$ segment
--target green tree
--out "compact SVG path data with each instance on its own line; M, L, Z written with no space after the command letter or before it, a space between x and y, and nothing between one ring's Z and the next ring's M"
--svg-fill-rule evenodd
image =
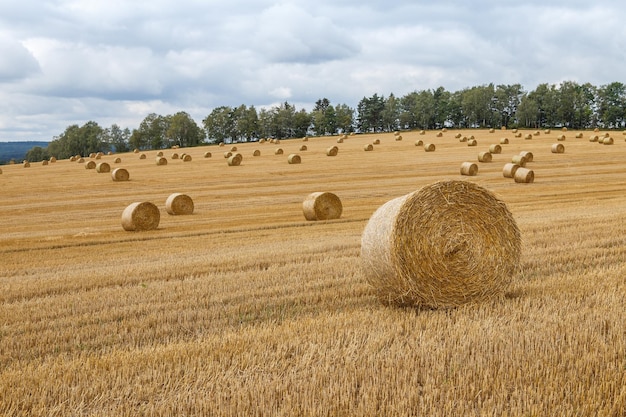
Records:
M39 146L35 146L28 151L27 152L24 159L30 162L38 162L49 159L50 157L47 148L43 148Z
M168 146L177 145L183 147L190 147L197 146L202 143L204 139L204 135L201 129L188 113L181 111L169 117L169 121L165 135Z
M500 85L496 86L494 93L493 108L495 112L495 119L493 127L501 126L510 127L515 121L517 110L520 103L523 92L521 84L514 84L512 85Z
M346 104L340 104L335 106L336 124L338 129L345 133L352 132L354 129L354 115L355 111Z
M117 124L113 124L108 128L104 130L103 135L104 139L108 144L111 149L115 149L116 152L125 152L129 151L129 142L131 134L129 128L121 129Z
M301 137L306 136L311 124L312 117L306 110L302 109L296 112L293 117L293 137Z
M381 115L382 120L383 130L390 131L397 130L399 127L401 107L400 106L400 100L396 99L393 93L391 93L384 102L383 109Z
M213 109L209 115L203 120L203 125L209 142L214 143L224 142L228 139L230 140L233 136L232 116L233 110L230 106L221 106Z
M364 97L359 103L357 109L358 114L357 119L357 126L361 132L378 132L383 130L383 117L382 117L385 101L383 96L379 96L375 93L371 98Z
M598 95L599 107L598 111L599 115L599 120L602 126L608 128L618 128L623 127L626 116L626 86L620 82L613 82L609 84L601 86L598 90Z
M137 149L161 149L167 146L166 133L169 127L169 118L153 113L151 113L143 119L138 128L133 131L129 140L131 146Z

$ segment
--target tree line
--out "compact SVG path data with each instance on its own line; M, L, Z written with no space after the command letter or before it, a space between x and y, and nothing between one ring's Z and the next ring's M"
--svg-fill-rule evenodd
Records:
M188 147L221 142L244 142L267 138L281 139L314 135L318 136L354 132L385 132L398 130L456 128L555 128L588 129L598 127L609 129L622 129L626 123L626 84L615 82L597 87L589 83L582 84L572 81L565 81L559 84L541 84L531 91L525 91L520 84L504 85L491 84L472 87L453 92L447 91L444 87L411 92L399 98L392 93L386 97L376 93L369 97L362 97L355 110L346 104L333 105L327 98L317 100L311 111L299 110L292 104L285 102L268 109L259 109L243 104L237 107L223 106L216 107L198 125L188 113L184 112L164 116L153 113L146 116L136 129L122 128L115 124L106 128L91 120L82 126L70 125L45 148L35 147L28 151L25 159L34 162L52 157L63 158L97 152L161 149L173 146Z

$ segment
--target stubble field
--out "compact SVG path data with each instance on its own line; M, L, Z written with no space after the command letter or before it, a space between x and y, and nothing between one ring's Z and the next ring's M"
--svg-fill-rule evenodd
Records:
M457 131L477 138L478 146L470 147L453 136L458 132L403 132L401 142L389 134L351 136L340 144L337 137L285 140L278 144L236 144L244 158L241 167L228 167L223 155L230 145L164 151L168 165L155 165L156 151L146 151L146 160L133 153L101 157L103 161L129 170L130 182L113 182L109 173L97 173L67 159L48 164L2 166L0 185L0 415L7 416L470 416L626 416L626 143L621 132L613 132L613 146L588 141L591 132L542 132L528 141L508 131ZM363 278L359 258L361 233L374 210L387 201L443 179L470 180L494 192L511 210L522 233L522 265L502 298L443 311L383 307ZM301 202L314 191L330 191L342 198L343 214L340 220L310 222L304 219ZM151 201L160 208L161 220L157 231L127 232L121 228L121 211L134 201ZM502 166L522 150L533 152L534 184L518 184L502 175ZM191 216L170 216L164 209L165 199L176 191L192 196L196 208ZM477 154L506 137L510 140L490 163L477 162ZM458 171L464 160L479 163L479 175L465 178ZM566 135L564 154L549 152L561 133ZM426 152L414 142L419 139L436 144L436 152ZM173 152L191 154L192 162L170 159ZM289 165L287 155L300 153L302 164ZM339 146L338 156L326 156L327 147ZM382 142L367 153L362 148L377 139Z

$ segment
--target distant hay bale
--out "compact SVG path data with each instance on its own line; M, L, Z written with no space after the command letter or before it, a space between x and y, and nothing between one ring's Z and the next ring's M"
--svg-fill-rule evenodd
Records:
M461 133L457 133L456 135L455 133L455 138L458 139L462 138L462 134Z
M596 127L596 129L595 127L593 131L595 132L599 132L599 128Z
M514 181L517 183L530 183L534 182L534 171L526 168L520 167L515 172L514 177Z
M232 146L230 149L231 152L236 152L237 150L237 146Z
M226 159L230 158L233 154L232 152L228 151L226 152L224 152L224 158Z
M257 149L258 150L254 150L253 152L253 156L256 157L261 155L261 151Z
M273 138L272 143L276 144L280 144L280 140L278 139L274 139Z
M164 155L163 151L159 151L158 153L157 151L156 157L163 157Z
M188 162L192 161L192 156L188 154L184 154L182 158L180 159L184 162Z
M168 214L173 215L189 215L193 213L194 209L194 203L191 197L185 194L181 193L173 193L168 196L165 203L165 207Z
M361 238L361 252L362 270L366 280L374 289L382 304L423 308L449 308L472 302L478 302L501 296L519 269L521 254L521 234L512 215L504 203L488 190L468 181L442 181L424 187L416 191L389 201L377 209L368 221Z
M516 134L517 132L518 134L518 129L516 128L515 127L512 131L512 133Z
M374 145L376 145L380 144L380 139L375 139L373 142Z
M242 159L243 161L243 156L239 153L235 153L230 156L227 161L228 166L237 166L241 165Z
M99 173L109 173L111 170L110 165L106 162L101 162L96 165L96 171Z
M520 165L513 163L506 163L503 168L503 176L506 178L514 178L515 173L520 166Z
M47 160L42 160L42 166L46 166L49 165L49 161Z
M290 154L288 157L288 163L291 164L299 164L301 163L301 159L300 155L296 154Z
M423 141L419 139L415 141L415 146L423 146Z
M548 135L551 133L551 130L549 129L545 129L544 132L547 136Z
M541 132L537 130L537 132L536 130L533 134L533 136L540 136Z
M326 153L327 156L336 156L338 153L338 147L334 146L327 148Z
M122 214L122 226L125 231L148 231L157 229L160 221L160 212L157 206L150 202L135 202L126 207Z
M423 145L425 152L434 152L436 148L435 146L436 145L431 143L427 143Z
M507 126L501 126L501 130L507 130Z
M299 149L301 151L307 151L308 149L309 148L305 145L301 145Z
M160 157L156 157L156 159L155 161L157 166L162 166L167 165L168 162L166 158L162 156Z
M97 154L93 152L89 154L89 158L91 159L95 159L96 155Z
M276 154L274 155L282 155L284 152L282 148L277 148L274 153Z
M84 158L80 157L82 158L78 158L75 160L79 163L83 163L85 162Z
M614 143L614 141L612 137L605 137L604 139L603 137L602 143L605 145L613 145Z
M517 138L518 138L522 137L522 133L520 132L517 133L513 136Z
M338 143L343 143L343 138L339 138L335 141Z
M551 148L551 152L554 153L564 153L565 149L563 144L559 143L554 143L556 144L552 144Z
M77 158L75 156L71 156L69 159L70 162L75 162Z
M308 141L309 139L306 135L303 139L303 141Z
M24 168L29 168L31 165L29 161L24 160L22 164Z
M104 154L103 152L97 152L96 155L95 159L101 159Z
M259 139L258 143L263 144L261 143L265 143L265 139L264 138L260 138L262 139Z
M53 156L49 158L49 162L51 163L55 163L57 162L57 158Z
M534 135L528 134L527 133L524 137L525 140L532 140L533 136Z
M468 139L467 144L467 146L477 146L477 140L475 139Z
M133 151L133 153L137 154L138 152L139 154L139 149L135 148Z
M425 133L425 130L420 130L419 133L421 135L425 135L426 131Z
M208 152L205 152L203 156L205 157L203 158L210 158L212 157L212 153L207 151Z
M470 176L476 176L478 172L478 166L476 163L470 162L464 162L461 164L460 173L461 175Z
M220 147L224 147L224 145L225 147L224 142L220 142L218 146Z
M444 128L441 129L441 132L445 133L446 131L447 133L448 129L444 127Z
M400 134L400 132L399 131L395 131L392 133L396 136Z
M84 165L85 169L95 169L96 167L96 162L91 160L89 161L87 161Z
M589 141L592 142L598 142L599 140L599 139L598 135L592 135L589 137Z
M489 152L493 154L500 154L502 151L502 149L501 145L497 144L491 144L489 148Z
M443 135L443 133L442 132L438 132L436 135L436 137L442 137Z
M564 132L566 132L568 130L567 127L563 126L561 130Z
M111 173L112 180L117 182L118 181L128 181L129 179L129 173L127 169L123 168L115 168Z
M364 151L373 151L374 147L372 144L366 144L364 147Z
M524 156L520 155L514 155L511 159L511 163L512 163L521 167L525 167L527 162L526 158Z
M583 138L583 134L584 133L580 132L576 134L575 137L576 138Z
M566 140L566 136L564 135L558 135L557 138L558 141L564 141Z
M525 158L526 162L533 162L534 156L532 152L528 151L522 151L518 154Z
M495 131L495 129L494 128L490 128L489 131L489 133L494 133Z
M401 135L396 135L395 138L396 141L402 141L402 139L403 139Z
M509 144L509 139L507 138L501 138L500 140L500 144Z
M171 156L171 159L174 160L181 158L179 157L181 156L177 153L173 153Z
M459 142L467 142L468 140L467 136L463 136L459 137Z
M310 221L339 219L341 216L343 208L341 201L337 195L329 192L315 192L308 195L303 202L303 213L306 219Z
M486 151L482 152L481 151L478 155L478 161L481 162L491 162L492 160L492 155L490 152Z
M140 154L139 160L140 159L146 159L146 157L147 157L145 153L144 153Z

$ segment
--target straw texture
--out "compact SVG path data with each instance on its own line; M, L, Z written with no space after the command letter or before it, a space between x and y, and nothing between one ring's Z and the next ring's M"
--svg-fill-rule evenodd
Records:
M158 227L160 220L160 212L157 206L150 202L135 202L126 207L122 214L122 227L127 231L142 231L153 230Z
M477 175L478 171L478 166L476 163L470 162L463 162L461 166L460 171L461 175L472 176L473 176Z
M188 215L193 213L194 209L194 204L192 199L188 195L180 193L172 193L166 200L165 204L167 213L171 215Z
M111 176L113 181L128 181L129 179L129 173L127 169L123 168L116 168L111 172Z
M308 195L307 197L303 202L303 213L306 219L311 221L318 220L325 220L340 219L343 209L341 201L337 195L329 192L315 192Z

